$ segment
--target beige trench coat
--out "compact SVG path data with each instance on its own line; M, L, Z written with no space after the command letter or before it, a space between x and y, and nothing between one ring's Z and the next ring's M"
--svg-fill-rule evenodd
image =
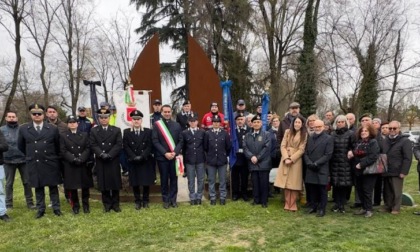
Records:
M301 137L299 131L291 140L290 137L289 129L287 129L283 138L280 149L282 156L277 174L274 185L277 187L283 188L291 190L302 190L303 179L302 176L302 157L304 153L307 141L307 136L304 141L300 142ZM291 159L293 163L287 166L284 161L288 158Z

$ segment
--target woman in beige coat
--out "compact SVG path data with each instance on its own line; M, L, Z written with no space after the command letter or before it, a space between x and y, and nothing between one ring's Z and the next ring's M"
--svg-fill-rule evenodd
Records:
M302 175L302 157L305 150L307 139L307 131L302 118L296 117L292 122L290 128L285 131L285 134L281 144L281 152L282 156L274 185L283 189L285 196L285 204L284 209L288 211L297 211L297 206L296 201L298 197L299 193L302 189L303 180Z

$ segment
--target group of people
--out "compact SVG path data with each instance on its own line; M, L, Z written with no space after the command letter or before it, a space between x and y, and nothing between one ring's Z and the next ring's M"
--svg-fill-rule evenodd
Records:
M156 181L156 164L159 169L163 208L177 207L178 177L184 165L188 184L190 205L202 205L205 175L208 179L210 205L226 205L228 160L232 143L224 117L215 101L210 104L210 111L199 120L199 115L192 110L190 101L185 101L180 112L173 118L172 107L156 100L152 102L151 129L143 127L143 113L138 110L131 111L132 127L122 130L112 124L112 116L115 120L115 110L103 103L97 113L99 124L95 125L86 115L86 108L78 107L78 116L68 116L65 123L58 119L57 107L34 104L29 107L31 122L19 126L16 113L10 110L6 116L6 125L0 127L0 163L4 168L6 180L6 196L4 201L0 196L0 220L9 221L6 209L13 207L13 186L16 170L20 172L28 209L37 209L36 218L45 216L45 187L48 187L53 213L61 217L58 185L63 184L65 194L75 215L82 209L84 213L89 213L90 188L93 187L92 167L97 177L97 185L101 193L104 212L121 212L119 194L122 187L121 168L128 177L135 199L135 209L148 208L150 188ZM239 99L234 116L238 141L235 164L231 167L232 199L248 201L248 180L251 173L253 204L267 208L270 191L269 174L273 167L278 169L274 184L284 192L284 211L298 211L298 200L305 195L309 212L321 217L326 214L328 186L333 186L334 212L345 213L345 206L350 199L351 189L355 186L355 207L359 209L354 214L372 217L374 204L380 204L383 195L384 203L382 211L399 214L404 177L408 174L412 155L411 142L400 133L401 125L396 120L386 124L366 113L359 118L360 128L356 128L356 116L352 114L334 116L333 111L328 111L323 121L314 114L305 119L300 113L300 105L296 102L291 103L283 119L269 111L267 128L263 127L261 105L256 108L255 115L246 111L245 100ZM365 174L364 170L376 162L381 154L387 154L388 170L383 174ZM82 207L79 202L77 190L81 190ZM31 188L35 188L36 202L35 206ZM5 175L0 168L0 182ZM5 193L0 183L0 195ZM219 186L217 195L216 182Z

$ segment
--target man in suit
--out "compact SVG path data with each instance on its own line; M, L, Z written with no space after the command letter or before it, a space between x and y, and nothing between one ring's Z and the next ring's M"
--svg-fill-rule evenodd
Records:
M232 193L232 200L236 202L241 196L244 201L248 201L247 188L248 190L248 181L249 173L247 161L244 154L243 149L243 142L246 133L252 130L245 125L245 115L239 111L235 117L237 135L238 143L239 148L236 154L237 159L234 165L231 169Z
M102 200L104 207L104 212L108 212L112 209L116 212L121 212L119 201L119 191L122 187L122 183L120 171L119 156L122 146L122 138L121 129L117 127L109 125L110 115L110 111L107 109L100 109L97 111L100 125L92 129L90 135L90 142L92 151L95 155L96 163L96 168L98 183L98 187L102 194Z
M40 218L44 216L46 207L45 202L45 193L44 188L48 186L53 211L56 216L61 216L58 185L62 183L62 179L60 167L59 149L59 133L58 128L44 121L44 106L37 104L33 104L29 106L32 121L20 126L18 134L18 149L26 155L28 173L30 186L35 188L36 198L36 204L38 211L35 218Z
M327 202L327 188L329 173L329 161L332 156L334 145L334 139L324 131L324 123L321 119L314 122L314 134L309 137L305 152L303 158L307 169L306 173L305 182L308 186L307 190L311 193L312 205L308 213L313 213L317 212L317 217L323 217L325 214L325 210Z
M228 134L221 126L221 118L216 114L212 119L212 125L211 129L206 132L205 139L204 148L207 155L206 158L209 186L210 205L216 205L216 190L215 186L216 182L216 175L218 176L219 182L220 204L225 206L227 193L226 186L227 158L229 154L231 146L232 145Z
M151 154L152 146L152 133L151 129L142 127L143 113L138 110L130 112L130 116L132 120L132 127L124 130L123 139L123 147L129 163L129 178L130 186L132 186L135 199L135 209L140 211L141 207L148 208L150 187L155 183L156 176L155 167L155 162ZM143 192L143 196L141 199L140 186L142 186Z
M177 200L178 185L177 176L175 165L177 153L175 152L175 148L179 141L179 137L182 131L181 126L176 122L171 119L172 113L172 109L170 105L163 105L161 110L162 120L156 121L153 126L152 136L152 140L155 150L154 154L158 164L160 175L161 187L163 203L163 207L168 210L169 206L178 207L176 200Z
M87 166L91 153L88 133L82 132L78 129L78 119L72 115L67 117L67 123L68 131L65 133L60 135L60 154L62 158L64 166L64 186L66 189L68 194L68 198L74 214L79 214L80 206L78 194L78 189L81 189L83 210L84 213L90 213L89 201L90 193L89 188L93 187L92 171Z
M204 166L205 159L204 148L204 141L205 131L198 128L198 122L197 117L188 117L189 128L182 132L180 136L180 140L176 148L178 153L182 150L187 175L190 203L192 205L201 205L202 197L203 196L204 180L205 171ZM197 180L197 190L194 189Z

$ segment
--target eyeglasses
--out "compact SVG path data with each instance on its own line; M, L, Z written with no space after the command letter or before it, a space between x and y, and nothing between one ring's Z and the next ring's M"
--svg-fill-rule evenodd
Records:
M314 128L323 128L325 126L314 126Z
M41 116L43 114L41 113L32 113L33 116Z
M79 110L79 112L87 112L84 110Z
M400 128L397 127L391 127L387 128L391 131L392 130L396 130Z
M246 104L238 104L238 106L244 106Z

